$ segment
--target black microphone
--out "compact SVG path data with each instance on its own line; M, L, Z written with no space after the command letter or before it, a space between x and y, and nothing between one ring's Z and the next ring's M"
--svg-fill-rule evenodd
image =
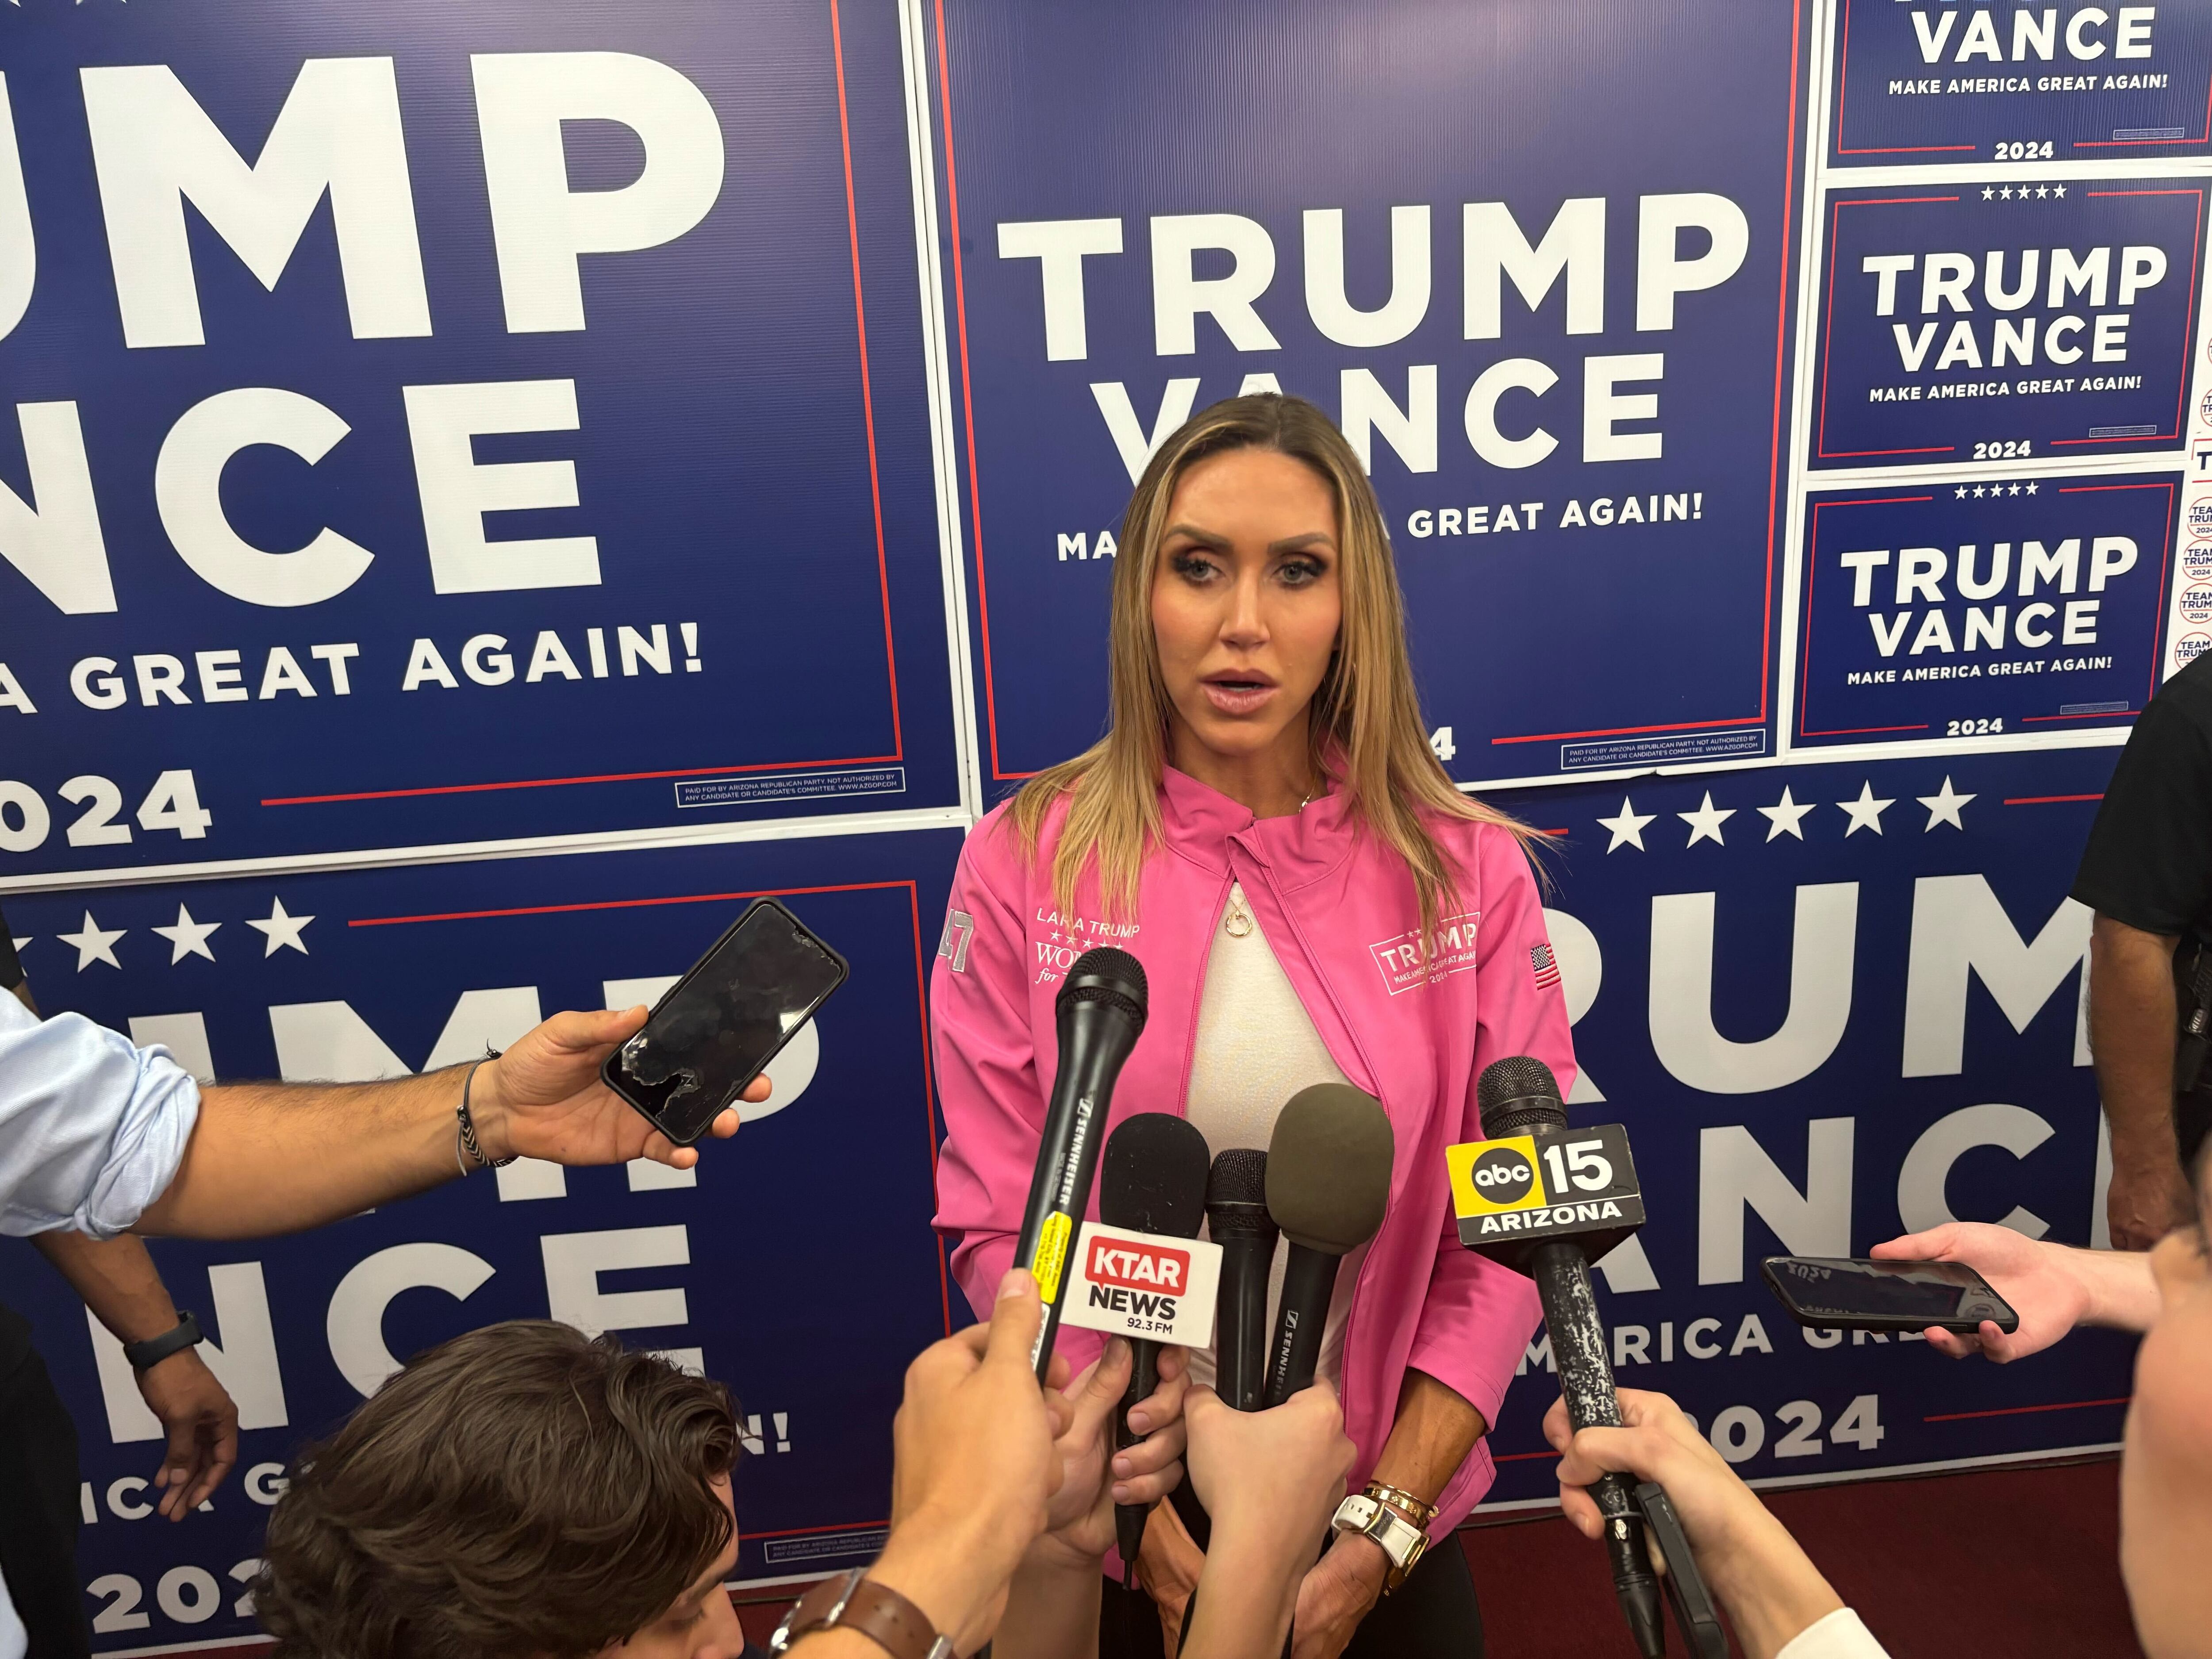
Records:
M1056 997L1058 1067L1012 1266L1029 1270L1037 1282L1045 1315L1032 1357L1040 1381L1047 1373L1062 1310L1061 1294L1096 1171L1114 1083L1146 1023L1147 990L1145 972L1134 957L1110 946L1088 951L1073 964Z
M1267 1206L1267 1153L1258 1149L1236 1148L1223 1152L1213 1159L1206 1194L1206 1213L1209 1237L1223 1251L1216 1320L1217 1392L1224 1402L1242 1412L1260 1410L1267 1374L1268 1297L1271 1268L1279 1231Z
M1148 1111L1126 1118L1107 1139L1100 1188L1100 1221L1105 1225L1156 1236L1194 1239L1205 1220L1209 1150L1202 1133L1181 1116ZM1159 1343L1151 1339L1132 1339L1133 1370L1115 1417L1115 1437L1117 1452L1139 1439L1128 1427L1128 1413L1157 1389ZM1134 1569L1149 1505L1115 1504L1116 1540L1124 1565L1124 1588L1133 1587Z
M1382 1224L1389 1194L1395 1142L1389 1121L1378 1101L1346 1084L1321 1084L1302 1090L1285 1104L1273 1129L1266 1172L1267 1206L1290 1245L1261 1404L1272 1408L1312 1383L1341 1257L1371 1238Z
M1579 1237L1567 1235L1499 1250L1499 1258L1532 1275L1538 1290L1569 1419L1574 1429L1622 1425L1604 1330L1595 1305L1585 1247ZM1644 1659L1659 1659L1666 1651L1661 1598L1632 1477L1609 1473L1589 1489L1604 1520L1604 1534L1620 1607ZM1568 1127L1553 1073L1541 1060L1518 1055L1494 1061L1480 1074L1477 1092L1483 1134L1492 1140Z

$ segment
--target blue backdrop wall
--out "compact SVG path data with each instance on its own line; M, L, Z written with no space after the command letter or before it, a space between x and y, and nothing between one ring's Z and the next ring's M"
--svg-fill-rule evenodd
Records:
M755 893L779 893L854 959L854 981L780 1067L776 1104L690 1181L520 1165L276 1246L156 1246L246 1422L241 1474L178 1528L148 1519L152 1429L112 1346L26 1245L0 1246L0 1295L30 1313L84 1438L83 1580L103 1651L159 1650L251 1632L243 1583L285 1460L415 1350L477 1322L545 1314L677 1354L732 1383L748 1416L740 1577L785 1581L866 1558L886 1514L890 1418L910 1353L966 1316L927 1224L935 1142L925 981L961 836L990 803L1100 730L1106 594L1129 482L1185 412L1245 388L1302 392L1340 419L1367 459L1396 544L1431 744L1453 774L1553 833L1553 933L1587 1074L1573 1110L1630 1127L1653 1219L1601 1274L1623 1376L1674 1391L1748 1476L1786 1480L2112 1444L2130 1382L2127 1344L2085 1338L2027 1367L1954 1367L1918 1346L1801 1334L1756 1282L1762 1253L1850 1250L1948 1215L2101 1243L2102 1139L2081 1021L2087 916L2064 895L2118 746L2157 683L2212 639L2212 414L2203 311L2212 3L2014 9L1934 0L1029 8L988 0L410 3L301 15L261 0L20 0L0 30L0 894L40 1000L164 1043L201 1075L368 1078L449 1063L561 1006L649 998ZM1499 1504L1547 1501L1547 1349L1535 1344L1497 1429Z

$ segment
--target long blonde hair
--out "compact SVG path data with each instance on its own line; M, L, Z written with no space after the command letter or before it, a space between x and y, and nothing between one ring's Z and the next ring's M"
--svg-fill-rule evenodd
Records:
M1049 810L1065 794L1070 805L1052 864L1056 904L1072 915L1080 874L1095 858L1102 899L1110 915L1133 914L1143 860L1164 834L1158 793L1166 757L1170 704L1151 616L1151 599L1172 498L1183 476L1201 459L1246 447L1277 452L1303 462L1330 485L1339 520L1341 609L1338 647L1310 707L1310 760L1344 791L1355 819L1403 858L1417 886L1424 937L1433 929L1462 873L1423 821L1424 812L1499 825L1531 848L1535 833L1505 814L1459 792L1431 750L1420 716L1406 640L1403 602L1381 509L1360 461L1335 426L1310 401L1261 393L1221 401L1194 416L1159 447L1136 486L1124 516L1112 592L1109 643L1111 724L1106 736L1084 753L1036 775L1015 798L1009 819L1027 857L1036 857Z

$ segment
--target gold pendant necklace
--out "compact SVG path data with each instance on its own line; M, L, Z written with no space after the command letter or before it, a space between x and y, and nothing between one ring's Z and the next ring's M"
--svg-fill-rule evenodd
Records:
M1233 890L1229 899L1228 912L1224 922L1224 931L1231 938L1244 938L1253 931L1254 922L1243 908L1238 893Z

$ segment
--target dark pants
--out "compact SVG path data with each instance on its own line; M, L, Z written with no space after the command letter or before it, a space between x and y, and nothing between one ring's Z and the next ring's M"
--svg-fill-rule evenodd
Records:
M1364 1620L1345 1651L1346 1659L1480 1659L1485 1650L1480 1612L1471 1574L1455 1535L1444 1534L1395 1594L1382 1598ZM1165 1659L1158 1613L1142 1590L1126 1590L1110 1578L1103 1587L1100 1626L1099 1659Z
M0 1384L0 1574L28 1636L28 1659L83 1659L89 1654L89 1634L76 1568L75 1543L80 1522L76 1431L36 1352L28 1352Z

